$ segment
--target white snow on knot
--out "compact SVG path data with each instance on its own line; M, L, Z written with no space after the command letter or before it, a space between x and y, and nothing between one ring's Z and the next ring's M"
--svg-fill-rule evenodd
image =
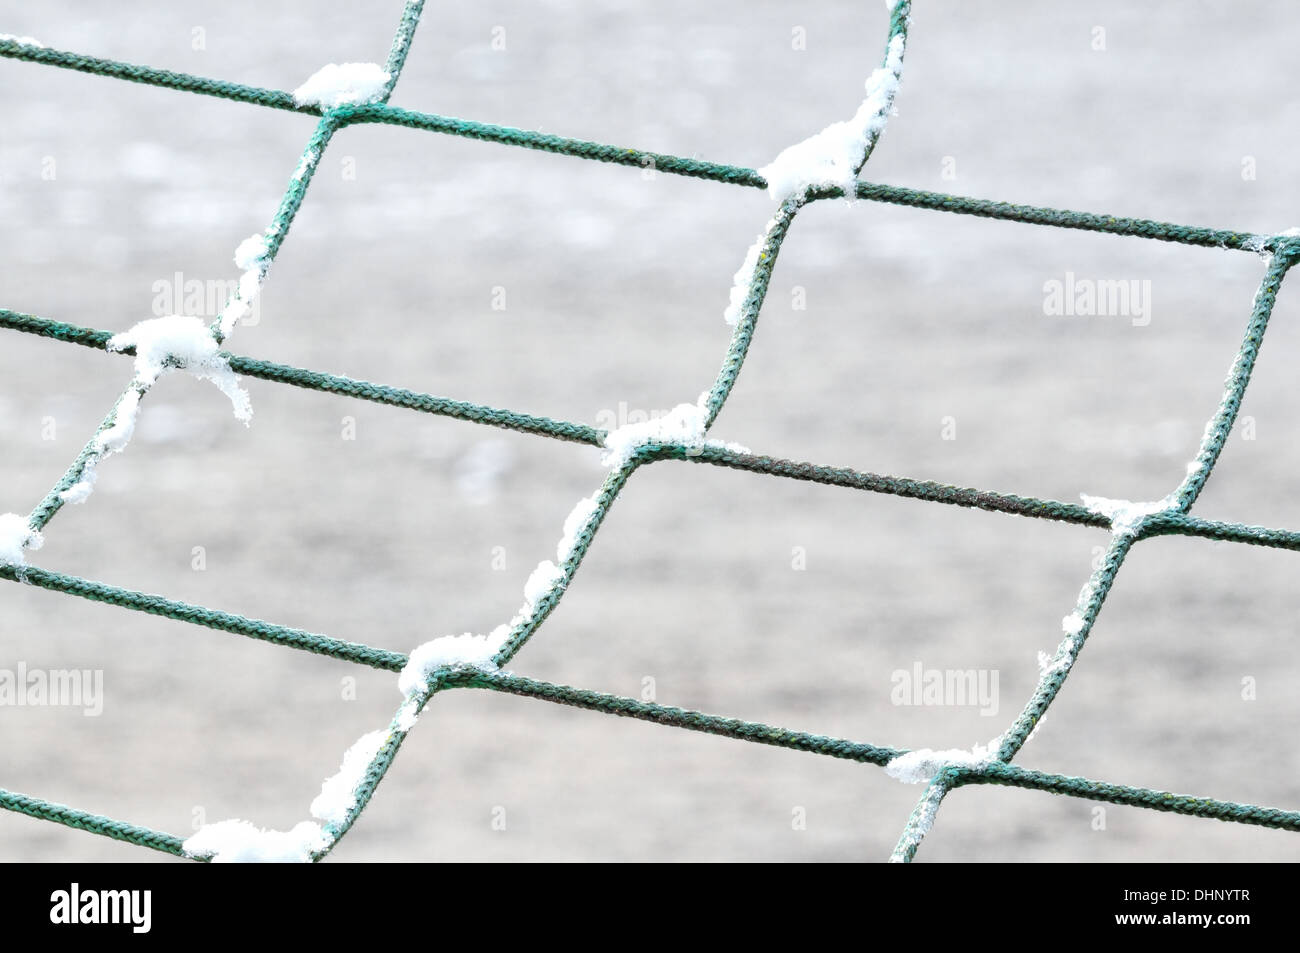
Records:
M1082 615L1075 611L1062 618L1062 631L1069 635L1076 635L1082 631L1085 625L1085 621Z
M884 67L874 70L865 83L866 97L852 119L836 122L809 138L786 148L769 164L758 170L767 182L771 198L783 200L810 187L839 186L850 200L854 197L857 172L869 150L886 125L900 81L905 41L901 34L895 34L890 41Z
M962 766L979 767L994 762L1002 739L997 737L987 745L975 745L972 750L956 749L937 751L929 749L918 749L892 759L885 768L888 775L904 783L914 784L928 782L948 766Z
M604 465L616 468L624 467L640 448L652 444L680 445L690 454L697 454L704 448L707 392L694 404L679 404L666 415L642 422L627 424L609 431L604 442L605 452L601 459Z
M242 389L226 358L220 354L217 342L201 319L193 317L174 315L140 322L127 331L114 336L106 343L109 351L121 351L132 346L136 349L135 366L137 384L150 387L169 366L169 360L197 378L211 380L232 402L235 416L247 425L253 414L248 394ZM109 433L101 435L101 440L111 449L121 449L110 441L126 445L138 406L138 395L132 407L118 406L118 425L127 428L124 434L111 437Z
M376 63L355 63L335 64L331 63L321 68L293 92L294 99L300 105L318 105L326 109L344 105L373 103L381 97L391 76Z
M248 821L233 819L205 825L183 843L183 850L189 857L208 857L213 863L308 863L312 853L329 845L320 825L306 820L287 832L260 829Z
M1271 258L1271 253L1265 248L1265 244L1268 240L1269 236L1258 234L1253 234L1243 241L1241 246L1243 250L1252 251L1266 259Z
M399 675L398 688L405 697L424 688L430 676L438 669L450 666L462 665L491 670L497 668L492 658L500 649L510 629L501 625L488 636L465 633L461 635L443 636L422 644L410 653L408 663Z
M43 536L31 528L28 518L14 513L0 514L0 566L18 567L25 564L25 550L39 550L43 544Z
M1293 237L1300 236L1300 227L1292 227L1273 236L1262 234L1251 234L1241 244L1242 249L1254 252L1266 261L1271 260L1274 253L1265 247L1270 239L1276 237Z
M1112 534L1130 536L1135 535L1141 522L1147 517L1175 510L1176 502L1173 493L1160 501L1138 502L1080 494L1086 509L1110 519Z

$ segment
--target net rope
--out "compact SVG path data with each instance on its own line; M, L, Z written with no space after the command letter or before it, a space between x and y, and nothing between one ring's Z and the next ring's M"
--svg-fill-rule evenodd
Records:
M608 510L638 468L671 460L1111 530L1111 543L1079 596L1073 626L1043 668L1036 689L987 759L977 763L941 762L928 780L890 859L910 863L948 793L962 786L992 784L1299 832L1299 812L1031 770L1012 763L1061 690L1132 547L1155 536L1180 535L1300 551L1300 532L1203 519L1190 512L1217 462L1237 416L1282 279L1300 256L1300 237L1194 227L1157 221L1020 205L856 180L876 141L872 135L854 172L857 199L1000 220L1266 254L1269 261L1223 393L1185 478L1157 509L1122 521L1086 505L953 486L785 459L709 442L701 448L674 442L645 442L607 475L556 582L537 600L531 616L517 620L489 665L450 664L437 667L395 714L355 788L347 815L324 826L325 839L309 856L315 862L328 855L366 809L421 710L440 692L465 688L507 693L572 707L884 767L910 751L814 734L547 682L503 670L548 618L573 580ZM0 38L0 56L102 76L319 117L267 232L267 252L258 279L275 259L333 134L352 124L388 124L758 189L769 187L760 172L745 168L396 108L388 104L422 13L423 0L410 0L404 7L385 67L389 77L377 101L329 108L301 104L289 93L47 48L22 39ZM410 661L403 654L23 564L0 566L0 578L396 673ZM608 435L602 429L221 352L233 372L248 377L600 448ZM720 372L704 400L707 430L727 401L745 360L780 248L799 210L816 201L846 196L842 187L810 186L783 200L768 228ZM186 850L184 838L1 789L0 808L202 862L212 857ZM143 400L150 388L134 378L94 435L27 520L32 532L44 531L97 456L98 438L113 427L124 399ZM114 333L0 308L0 328L105 351ZM898 0L892 8L887 42L907 38L911 0ZM222 345L230 329L214 323L210 334Z

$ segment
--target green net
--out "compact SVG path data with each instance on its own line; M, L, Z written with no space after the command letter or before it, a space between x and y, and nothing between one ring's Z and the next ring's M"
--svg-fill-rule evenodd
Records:
M927 783L890 859L910 862L947 794L965 785L993 784L1300 832L1300 813L1031 770L1011 763L1059 693L1130 550L1143 539L1176 534L1300 551L1300 532L1202 519L1191 513L1236 420L1281 281L1300 255L1300 239L997 202L857 181L879 128L866 143L853 185L858 199L1012 221L1268 254L1269 262L1224 391L1185 479L1158 505L1117 504L1115 509L998 493L788 460L710 442L700 447L667 440L643 442L605 478L557 576L527 617L518 617L489 664L436 666L399 709L356 778L346 815L329 821L308 859L319 860L329 853L365 810L422 708L440 692L466 688L500 692L742 740L881 766L920 752L813 734L540 681L503 669L538 631L571 583L607 512L636 470L660 461L674 460L1112 530L1109 547L1083 590L1055 655L1043 665L1038 685L1014 722L982 759L935 758L925 776ZM337 131L352 124L390 124L758 189L769 186L762 175L750 169L405 110L387 104L404 64L424 3L413 0L405 6L385 68L390 78L374 102L327 108L301 104L289 93L76 54L12 38L0 39L0 56L320 117L267 231L259 281L290 230L321 156ZM0 567L4 579L398 673L409 663L402 654L43 569L20 560ZM590 446L603 447L608 433L601 429L220 352L235 374ZM814 201L845 196L840 187L810 186L783 200L760 245L723 364L703 403L706 430L725 404L743 365L780 248L799 210ZM179 856L208 861L210 854L186 850L183 838L0 789L0 807ZM150 389L135 378L71 466L26 519L32 533L44 530L98 458L124 400L139 401ZM106 351L112 333L0 308L0 327ZM899 0L892 7L888 41L906 38L911 2ZM230 325L210 328L216 343L223 344Z

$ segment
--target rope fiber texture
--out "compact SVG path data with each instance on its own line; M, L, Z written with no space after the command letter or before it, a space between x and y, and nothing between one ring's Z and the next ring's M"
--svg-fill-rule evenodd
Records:
M1068 636L991 760L976 765L948 764L929 781L898 842L892 860L911 862L945 797L960 786L992 784L1299 832L1300 813L1030 770L1011 763L1059 693L1131 548L1153 536L1180 535L1300 551L1300 532L1200 519L1189 512L1219 458L1235 420L1281 281L1300 255L1300 237L1274 236L984 200L856 180L857 199L1007 221L1271 255L1235 364L1196 458L1165 510L1139 518L1128 533L1118 531L1080 598L1078 632ZM377 102L328 108L299 105L292 94L0 39L0 57L320 117L268 229L268 267L287 235L320 157L339 128L361 124L386 124L764 190L768 182L752 169L401 109L387 105L421 16L424 0L410 0L404 8L385 67L390 78ZM594 514L580 532L563 570L565 581L540 598L530 619L516 625L493 660L502 667L521 650L562 598L608 511L636 469L667 459L1111 530L1111 519L1078 504L998 493L802 462L710 445L702 449L653 442L638 449L626 463L613 469L597 492ZM417 714L438 692L466 688L502 692L592 711L879 766L908 751L797 731L540 681L506 671L453 665L437 669L410 700ZM272 643L390 672L400 672L409 660L402 654L25 565L0 567L2 579ZM601 447L607 432L582 424L511 411L221 352L235 373L273 382L570 442ZM842 188L813 186L784 200L774 216L718 376L707 396L707 425L711 425L728 398L743 365L779 251L799 210L811 202L844 196ZM183 838L0 789L1 808L183 857ZM328 842L310 857L321 860L360 817L396 756L413 720L398 713L355 791L355 804L343 822L327 826ZM112 333L0 308L0 328L104 351ZM79 480L94 443L94 437L29 518L33 529L44 529L62 505L61 495ZM912 2L896 0L886 42L907 39ZM859 175L876 141L872 137L855 172ZM112 426L116 407L95 434ZM222 329L213 327L213 337L224 344Z

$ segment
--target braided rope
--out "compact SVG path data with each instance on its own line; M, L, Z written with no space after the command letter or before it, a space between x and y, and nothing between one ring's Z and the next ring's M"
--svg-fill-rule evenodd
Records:
M904 828L893 858L910 862L948 793L967 784L994 784L1298 832L1300 813L1030 770L1010 763L1060 691L1131 548L1154 536L1183 535L1300 551L1300 532L1200 519L1189 512L1221 455L1243 399L1279 287L1291 265L1300 259L1300 239L992 201L858 181L857 198L921 209L1232 250L1266 251L1272 256L1224 393L1187 477L1171 495L1175 505L1140 519L1128 533L1116 532L1080 606L1082 625L1063 645L990 761L976 766L948 765L931 780ZM388 105L422 13L423 0L408 0L393 39L385 68L390 76L377 102L329 109L300 105L288 93L0 39L0 56L107 77L320 117L266 232L269 266L288 234L317 166L335 131L356 124L386 124L743 186L766 189L766 180L751 169L396 108ZM340 823L326 825L326 845L312 853L313 861L324 858L360 817L393 762L418 713L441 691L463 688L487 690L729 738L881 766L909 751L813 734L540 681L506 671L450 666L437 670L397 713L355 791L355 804ZM637 468L664 460L676 460L1084 526L1111 528L1111 519L1081 505L888 476L708 446L691 452L676 444L650 443L612 471L594 496L595 507L562 568L564 581L539 598L532 616L513 627L493 662L503 666L516 656L558 604L582 562L607 512ZM409 662L402 654L30 566L0 567L2 579L397 673ZM581 424L526 414L221 352L233 371L248 377L560 440L601 447L607 432ZM766 235L731 341L705 404L707 430L725 405L744 365L776 260L794 218L805 204L844 195L840 188L812 187L782 202ZM180 856L187 856L181 838L0 789L0 808ZM0 308L0 327L104 351L112 333ZM45 527L62 506L61 494L80 478L93 453L95 436L29 517L34 529ZM892 9L888 40L907 37L911 0L897 0ZM95 433L97 437L115 422L117 403ZM860 172L876 142L871 138L856 171ZM211 330L219 344L225 335L216 323ZM150 388L132 384L141 399Z

